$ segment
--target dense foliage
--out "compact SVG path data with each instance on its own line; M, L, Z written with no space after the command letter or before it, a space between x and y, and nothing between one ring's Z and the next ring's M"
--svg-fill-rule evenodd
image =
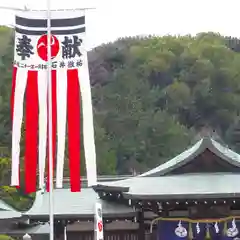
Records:
M237 150L240 150L240 145L238 141L240 134L240 66L240 45L238 39L224 37L214 33L202 33L194 37L190 36L171 36L139 38L139 37L120 39L113 43L100 46L89 53L89 61L93 98L98 170L99 174L129 174L143 171L164 162L171 157L179 153L193 141L199 130L204 126L208 126L215 130L223 140ZM11 65L13 53L12 32L5 28L0 28L0 185L6 185L9 177L9 163L11 136L10 106L9 102L11 86ZM26 206L26 196L15 189L7 187L2 187L0 197L9 199L14 202L24 199L19 207ZM81 159L84 159L83 150ZM67 168L65 174L68 174Z
M214 33L202 33L194 37L189 36L177 37L169 36L161 37L133 38L121 39L112 44L99 47L89 54L91 78L94 91L93 98L95 110L95 118L98 124L104 128L108 141L108 146L115 151L117 158L117 172L127 172L133 167L141 171L163 162L170 157L183 150L203 126L208 126L216 131L219 136L227 143L238 149L239 105L240 97L239 93L240 87L240 69L239 40L232 38L226 38Z

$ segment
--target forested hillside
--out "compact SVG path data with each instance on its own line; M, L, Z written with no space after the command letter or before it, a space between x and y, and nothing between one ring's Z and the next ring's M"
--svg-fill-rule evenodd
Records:
M170 157L182 151L191 141L196 141L195 137L203 126L208 126L217 132L218 138L239 150L237 131L239 123L240 97L240 67L239 43L238 39L226 38L214 33L202 33L194 37L189 36L179 37L167 36L163 37L133 38L121 39L112 44L102 46L89 53L90 69L93 88L93 97L96 125L102 127L105 133L107 146L115 152L118 172L127 173L132 167L141 171L163 162Z
M196 141L196 137L202 126L207 126L215 130L219 138L240 152L238 140L240 136L240 79L240 47L238 39L227 38L214 33L200 33L196 37L186 36L179 37L173 36L138 38L139 37L121 39L113 43L100 46L89 53L89 62L93 100L98 170L99 174L130 174L134 172L141 172L160 164L182 151L192 142ZM0 179L1 185L7 184L9 173L11 138L10 106L11 74L13 51L13 38L12 33L9 29L1 28L0 33ZM2 191L2 197L18 200L22 195L17 194L15 189L4 187ZM83 150L82 159L84 160Z

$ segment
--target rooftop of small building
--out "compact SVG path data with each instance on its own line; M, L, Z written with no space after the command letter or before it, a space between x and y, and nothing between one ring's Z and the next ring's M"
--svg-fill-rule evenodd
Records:
M64 181L64 189L54 189L53 193L54 199L54 215L55 219L93 219L94 213L95 203L99 200L102 204L103 217L109 218L133 218L135 215L135 210L131 207L125 205L107 201L99 199L98 194L91 187L87 187L87 182L86 178L82 178L82 187L81 192L71 192L69 188L69 179L65 178ZM27 212L23 213L23 215L31 219L46 220L49 218L49 192L42 190L36 193L35 201L33 205ZM127 179L131 178L130 174L123 176L98 176L98 182L108 182Z
M160 199L158 200L193 198L217 198L226 197L224 198L240 197L240 187L236 183L240 181L240 155L229 148L225 145L221 144L209 136L205 136L192 146L175 157L151 170L132 178L111 182L102 182L95 186L94 189L101 194L105 192L117 192L121 191L126 199ZM200 169L203 164L208 165L204 171ZM198 167L189 167L192 165L198 161ZM217 170L217 164L222 165Z
M108 189L115 190L119 189L123 189L123 195L126 199L145 200L166 200L197 199L213 199L220 198L224 197L225 199L230 198L240 198L240 188L239 184L237 184L240 180L240 174L222 173L193 173L191 174L175 175L155 177L137 177L121 181L108 185Z

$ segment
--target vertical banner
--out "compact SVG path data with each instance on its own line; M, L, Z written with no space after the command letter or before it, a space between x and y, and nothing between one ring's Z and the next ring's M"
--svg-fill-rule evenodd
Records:
M95 212L94 219L94 224L95 236L95 240L103 240L103 227L102 210L102 206L98 199L97 202L95 204L95 209L94 214Z
M71 191L75 192L81 190L80 171L80 155L81 107L83 112L83 129L85 157L88 181L90 186L96 184L96 162L94 136L90 80L89 76L87 52L85 47L86 43L85 30L85 11L81 10L68 10L64 11L52 11L51 16L51 27L52 85L52 130L53 152L53 165L56 170L56 187L61 188L63 184L63 174L65 155L66 132L68 135L68 153L70 180ZM43 188L44 184L45 168L45 163L47 156L47 128L48 124L47 83L47 11L21 11L16 14L15 42L14 65L12 87L12 119L13 123L12 132L12 168L11 185L18 186L19 182L20 144L22 123L24 118L23 114L24 98L26 102L25 115L25 153L24 157L25 185L27 193L35 192L37 183L37 167L38 165L39 183L39 187Z

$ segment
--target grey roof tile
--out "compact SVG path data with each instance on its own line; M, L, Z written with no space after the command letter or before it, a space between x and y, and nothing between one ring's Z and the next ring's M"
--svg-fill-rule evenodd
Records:
M0 200L0 219L5 219L20 218L22 216L20 212L17 211L9 205L2 200Z
M167 200L168 199L182 199L187 198L187 199L210 198L220 198L224 197L229 198L240 197L240 185L235 183L237 183L240 181L240 174L210 173L212 174L191 174L175 175L171 176L136 178L134 182L132 182L128 192L124 193L127 198L150 199L154 198Z
M12 236L25 235L26 233L30 235L47 234L49 234L50 230L49 224L47 223L45 224L41 224L34 226L30 226L26 228L20 229L22 228L16 228L10 229L12 228L5 228L7 229L1 228L0 230L0 234L4 234L8 235L10 234Z
M236 166L240 167L240 155L232 150L226 146L221 145L221 144L216 141L212 139L211 138L212 148L209 150L215 151L215 155L216 154L220 157L229 162L232 164L236 165Z
M83 188L81 192L70 192L70 189L54 189L54 214L56 218L68 217L77 218L92 218L94 214L94 207L97 200L97 195L92 188ZM34 218L47 218L49 214L49 192L41 193L40 190L37 194L36 199L31 209L23 214L28 216L33 219ZM118 217L125 216L135 216L135 211L131 208L126 206L108 202L100 200L102 202L103 214L104 215L109 217L113 217L118 216Z
M2 210L0 212L0 220L8 219L21 218L22 216L21 212L14 211Z

